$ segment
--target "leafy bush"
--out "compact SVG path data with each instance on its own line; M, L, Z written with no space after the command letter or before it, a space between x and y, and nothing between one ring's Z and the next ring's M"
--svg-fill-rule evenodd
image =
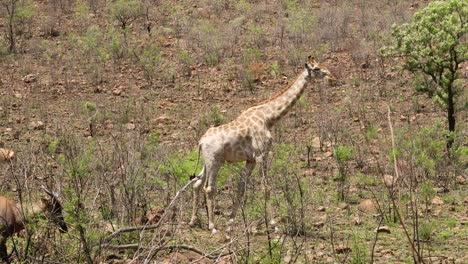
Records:
M415 173L419 174L418 177L424 176L432 179L443 170L446 161L444 157L445 147L445 139L443 126L441 122L437 122L432 126L424 127L415 134L411 131L405 129L401 130L397 136L397 147L396 154L406 160L414 159L418 169ZM429 138L432 140L427 140Z
M191 34L195 41L195 44L204 52L203 58L207 65L212 66L217 65L220 61L223 55L224 48L227 44L219 28L216 27L211 21L207 20L199 20L193 27L191 30Z
M36 7L34 3L29 1L23 1L25 2L20 2L20 3L16 8L16 12L13 18L13 20L16 26L16 33L20 35L27 33L29 33L31 25L32 27L33 20L36 15Z
M162 66L165 60L161 53L161 49L159 45L155 43L151 43L146 45L142 45L134 49L133 52L136 58L138 63L143 70L146 80L151 84L153 84L156 78L159 74Z
M404 56L405 60L404 68L414 73L422 73L428 76L435 85L426 87L426 89L435 96L435 100L447 111L448 130L454 133L456 123L455 116L457 96L460 89L457 80L463 77L459 73L461 63L468 61L468 47L463 40L463 36L468 32L468 28L465 22L468 18L468 5L466 5L465 0L450 0L446 1L435 1L431 3L426 7L415 13L411 22L394 26L392 34L394 39L394 45L386 48L387 54L400 55ZM447 148L450 148L454 141L449 137L447 141Z

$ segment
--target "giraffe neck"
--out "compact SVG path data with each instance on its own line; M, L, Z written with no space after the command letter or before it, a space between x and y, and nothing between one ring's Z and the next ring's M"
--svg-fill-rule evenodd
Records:
M288 112L301 96L307 86L308 81L307 74L308 76L307 70L304 70L298 77L292 85L286 90L276 97L264 104L263 109L265 110L264 114L265 118L265 122L269 128L272 126Z

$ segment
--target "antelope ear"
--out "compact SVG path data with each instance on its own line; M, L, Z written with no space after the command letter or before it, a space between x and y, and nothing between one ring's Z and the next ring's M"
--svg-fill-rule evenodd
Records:
M316 64L317 62L313 56L311 55L309 55L308 58L308 62L311 64Z
M42 197L41 196L40 201L41 206L43 209L47 207L50 203L49 199L45 198L47 197Z

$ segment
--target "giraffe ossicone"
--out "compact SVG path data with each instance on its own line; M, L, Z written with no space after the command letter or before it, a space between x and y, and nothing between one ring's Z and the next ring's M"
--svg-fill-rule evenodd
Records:
M336 79L327 68L321 65L310 56L303 70L293 83L268 100L249 108L241 113L236 119L226 124L208 129L199 142L199 150L204 159L204 165L193 186L192 215L189 225L194 226L198 220L198 204L200 189L204 186L208 211L208 225L212 233L216 232L214 221L214 201L216 194L216 178L219 170L225 162L246 162L245 166L238 184L237 194L232 209L228 224L232 224L236 215L240 202L244 195L246 179L250 176L257 163L262 167L262 175L266 180L266 162L272 142L271 127L286 114L302 95L310 80L315 79L326 79L332 85L336 83Z

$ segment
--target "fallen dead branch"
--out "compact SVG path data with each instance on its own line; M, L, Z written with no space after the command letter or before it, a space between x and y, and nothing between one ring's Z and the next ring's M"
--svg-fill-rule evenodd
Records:
M178 244L180 245L167 245L161 246L156 248L156 251L167 250L185 250L194 252L200 255L204 258L214 259L230 255L233 252L229 252L222 254L220 254L206 253L199 249L195 247L188 245L182 244ZM108 249L112 250L143 249L148 249L148 248L141 245L142 244L135 243L134 244L116 245L106 245L105 248Z
M110 245L109 242L114 238L118 236L123 233L142 230L148 230L155 229L159 228L167 216L171 209L175 204L175 203L182 193L186 191L186 189L192 185L198 178L194 177L184 186L177 192L169 204L165 209L159 220L156 224L150 225L146 225L130 227L121 228L115 231L111 234L103 239L100 244L100 247L107 248L114 248L119 246L114 245ZM131 245L137 245L135 244L128 244ZM126 245L121 245L124 246Z

